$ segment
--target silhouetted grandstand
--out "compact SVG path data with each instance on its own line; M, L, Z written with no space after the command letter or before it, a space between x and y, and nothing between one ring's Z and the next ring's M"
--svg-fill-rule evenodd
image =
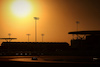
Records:
M0 47L0 55L50 55L48 56L52 55L55 56L53 55L59 56L57 55L62 55L66 56L64 55L71 56L99 56L100 58L100 52L99 54L100 48L100 31L78 31L74 32L70 32L68 33L73 35L73 39L71 41L71 46L69 46L69 44L65 42L3 42ZM78 37L75 37L76 36Z
M82 50L82 48L95 50L100 49L100 31L78 31L74 32L70 32L68 33L73 35L73 39L71 41L71 47L76 48L81 48ZM75 38L74 35L78 36Z
M16 53L27 53L36 54L36 55L41 53L41 54L45 55L43 54L50 54L50 53L54 54L64 51L68 48L69 44L65 42L3 42L1 45L2 48L4 53L9 54L14 53L12 54L16 55ZM2 50L1 51L2 53Z

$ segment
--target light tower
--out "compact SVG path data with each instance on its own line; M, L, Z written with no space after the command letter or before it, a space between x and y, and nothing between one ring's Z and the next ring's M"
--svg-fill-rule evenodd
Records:
M77 33L78 31L78 24L81 22L77 21L76 20L77 28ZM78 33L77 35L77 40L78 38Z
M29 38L30 34L26 34L28 37L28 41L29 43Z
M10 39L11 34L9 33L8 35Z
M41 34L42 38L42 42L43 42L43 38L44 34Z
M38 17L34 17L35 21L35 42L37 42L37 24L36 20L40 20L39 19Z
M76 20L77 28L77 32L78 30L78 24L81 22L77 21Z

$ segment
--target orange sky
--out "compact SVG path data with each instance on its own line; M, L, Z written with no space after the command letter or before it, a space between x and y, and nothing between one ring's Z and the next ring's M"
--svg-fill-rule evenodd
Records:
M68 32L75 31L76 31L76 21L79 21L79 31L94 30L100 30L100 1L98 0L65 0L24 0L22 1L27 1L30 5L31 6L31 10L27 15L23 17L19 17L14 14L13 13L11 10L12 4L17 0L0 0L0 38L9 37L8 34L9 33L13 34L10 36L18 39L13 41L24 41L22 42L28 41L28 38L26 34L31 34L29 38L30 43L31 42L35 41L35 22L33 18L35 16L40 18L37 22L37 41L39 42L43 41L42 40L41 34L45 34L44 37L44 41L47 42L68 42L70 45L70 41L72 37L72 35L69 35ZM5 40L0 40L0 42L3 42Z

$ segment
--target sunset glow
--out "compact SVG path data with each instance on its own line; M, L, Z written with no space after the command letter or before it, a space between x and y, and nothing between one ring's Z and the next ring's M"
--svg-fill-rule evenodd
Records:
M37 40L38 42L42 42L42 38L41 34L44 34L43 41L46 42L68 42L70 45L70 40L72 39L72 35L69 35L68 32L75 31L77 30L77 26L76 21L79 21L78 28L79 31L96 30L100 30L100 11L99 7L100 8L99 4L100 2L98 1L92 0L94 1L87 0L76 0L78 1L72 0L0 0L0 29L1 33L0 34L0 38L7 37L9 37L8 34L9 33L13 34L10 36L18 39L16 41L26 42L27 40L27 35L25 34L31 34L30 38L30 42L34 42L35 40L35 21L33 17L37 17L41 18L37 21ZM1 44L3 40L0 40Z
M31 7L30 3L28 1L22 0L17 0L13 2L11 6L11 9L12 13L19 17L23 17L28 15L31 11L32 8Z
M39 66L37 65L43 66L41 65L46 66L47 64L47 67L51 65L56 67L61 66L61 67L64 66L68 67L68 66L72 67L79 66L85 66L89 65L88 67L100 65L100 57L99 53L100 49L100 0L0 0L0 66L6 66L4 65L11 66L21 66L19 65L28 66Z

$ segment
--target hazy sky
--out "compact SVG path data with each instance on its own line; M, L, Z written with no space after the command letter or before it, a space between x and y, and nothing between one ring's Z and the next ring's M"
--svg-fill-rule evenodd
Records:
M28 38L26 34L31 34L29 38L29 39L31 42L35 41L35 20L32 18L35 17L35 16L40 18L37 22L37 41L40 42L42 41L42 37L41 34L45 34L44 37L44 41L47 42L66 42L70 43L70 41L72 37L72 35L68 34L68 32L75 31L76 31L77 27L76 26L76 21L79 21L79 31L94 30L100 30L100 0L0 0L0 38L9 37L8 34L9 33L13 34L10 36L19 39L13 41L28 41ZM5 40L0 40L0 42L3 42ZM21 8L22 6L22 9L18 9Z

